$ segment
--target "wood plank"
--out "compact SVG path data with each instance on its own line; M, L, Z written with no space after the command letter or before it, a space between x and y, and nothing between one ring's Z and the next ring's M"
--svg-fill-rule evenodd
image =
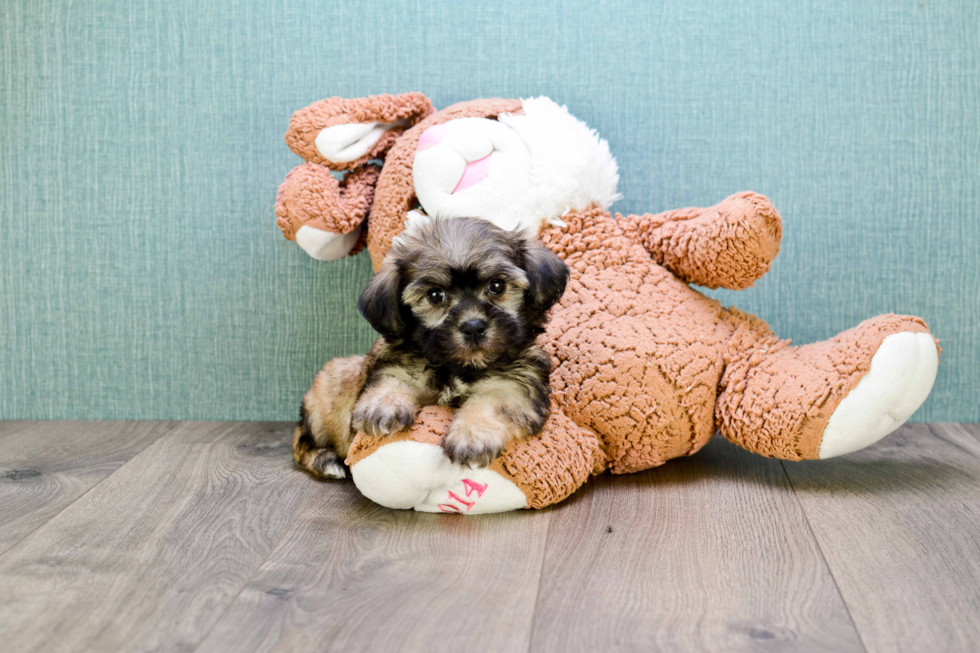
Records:
M176 423L123 421L113 422L25 421L2 421L0 425L0 554L48 521L76 499L174 427Z
M765 651L862 651L862 646L778 461L757 457L717 437L694 457L672 461L665 466L636 475L599 477L553 513L530 651Z
M290 526L310 496L311 480L291 466L290 425L187 423L166 434L39 529L21 541L0 560L0 640L9 651L121 651L188 650L197 645Z
M453 651L468 650L527 651L550 511L520 511L506 514L466 517L386 510L361 497L351 484L323 486L268 561L264 564L197 653L224 651Z
M909 424L868 450L838 459L817 463L785 464L786 470L868 651L980 651L980 425L934 424Z

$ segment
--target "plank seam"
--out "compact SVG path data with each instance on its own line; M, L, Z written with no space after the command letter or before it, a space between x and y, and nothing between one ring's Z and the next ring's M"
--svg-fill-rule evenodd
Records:
M542 548L541 563L539 568L538 583L536 590L531 626L529 630L527 652L530 653L534 642L534 633L537 623L541 587L543 580L543 573L550 544L554 519L554 506L548 508L548 527L545 536L545 542Z
M799 499L796 489L786 468L785 461L779 460L782 469L793 496L794 501L800 509L806 528L816 547L823 563L829 574L854 630L865 653L870 653L863 636L857 625L847 601L842 592L833 570L828 561L822 549L820 542L815 533L810 523L805 507Z
M963 452L968 458L977 458L977 453L955 440L955 436L951 436L946 429L950 427L954 427L958 426L970 437L980 441L980 434L969 428L969 423L923 423L929 433L946 443Z
M157 437L150 441L142 448L134 452L130 458L110 473L92 485L83 492L66 504L59 510L42 523L38 524L35 528L25 534L0 552L0 561L13 549L29 537L48 524L70 507L130 463L148 449L157 443L161 438L177 429L182 422L165 420L158 421L148 420L143 423L152 422L166 424ZM138 422L143 420L133 420Z
M196 645L194 649L195 653L201 648L215 628L223 621L229 611L237 601L241 594L278 549L282 543L291 532L296 523L305 512L306 508L313 502L314 497L311 497L296 514L293 521L284 529L283 533L267 554L255 568L251 574L243 583L239 589L221 612L219 616Z

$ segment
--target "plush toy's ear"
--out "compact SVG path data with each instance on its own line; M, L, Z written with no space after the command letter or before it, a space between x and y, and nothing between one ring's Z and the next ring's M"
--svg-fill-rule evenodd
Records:
M371 159L382 159L401 133L435 110L424 94L414 92L397 95L380 95L356 99L330 98L312 104L294 113L284 140L293 152L310 162L321 164L335 170L347 170L359 167Z
M383 264L381 270L374 276L360 296L358 303L359 310L372 327L387 340L395 339L403 335L406 326L401 314L401 304L400 300L401 286L401 275L396 265L389 260Z
M525 238L520 243L522 266L528 278L528 286L525 292L525 303L531 311L542 314L551 308L561 297L565 290L569 275L569 270L566 264L555 254L536 239Z

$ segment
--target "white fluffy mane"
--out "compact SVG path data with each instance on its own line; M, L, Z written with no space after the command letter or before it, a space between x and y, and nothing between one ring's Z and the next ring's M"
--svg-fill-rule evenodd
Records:
M616 191L619 179L617 162L611 154L607 142L595 131L569 113L566 107L544 96L522 100L523 114L501 114L498 120L518 133L530 150L532 162L531 175L534 186L542 191L538 200L531 209L536 217L544 220L557 218L572 210L582 210L593 204L607 209L622 196Z

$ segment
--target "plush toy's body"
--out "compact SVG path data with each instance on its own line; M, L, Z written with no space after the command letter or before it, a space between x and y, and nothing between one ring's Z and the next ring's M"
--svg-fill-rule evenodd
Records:
M854 451L875 442L905 421L929 394L938 366L938 347L921 318L890 315L874 318L827 341L795 348L773 334L763 320L735 309L727 309L687 285L744 289L768 271L781 237L781 218L767 199L755 193L736 194L713 207L637 216L612 216L606 209L616 198L617 169L604 141L550 100L479 100L435 112L421 94L348 100L329 99L294 114L286 142L309 162L292 171L280 190L277 212L283 233L317 258L337 258L366 243L376 269L415 208L439 218L479 216L506 228L532 230L570 266L571 280L540 342L552 355L552 416L541 436L511 444L489 468L475 471L452 465L437 446L453 415L447 408L425 408L413 429L382 440L358 434L347 458L356 484L367 497L386 506L470 514L549 505L567 497L595 472L637 472L698 451L716 431L752 452L789 460L826 458ZM349 171L340 185L324 166ZM339 361L357 379L351 360ZM381 172L368 161L385 158Z

